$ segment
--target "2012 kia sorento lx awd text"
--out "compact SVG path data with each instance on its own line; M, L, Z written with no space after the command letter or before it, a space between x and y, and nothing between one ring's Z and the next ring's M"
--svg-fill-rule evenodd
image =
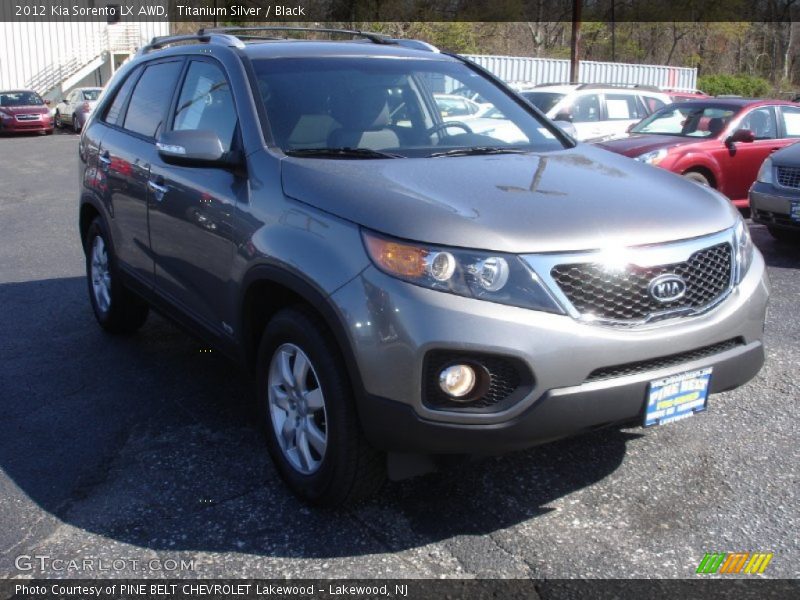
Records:
M763 365L762 335L768 291L763 258L754 248L743 220L723 195L664 171L572 140L499 81L472 64L420 42L362 34L335 41L261 39L259 30L220 30L156 40L119 71L85 127L80 142L80 231L85 248L90 300L99 323L110 332L130 332L142 325L152 305L253 370L257 383L257 404L272 458L290 489L313 502L338 505L372 492L388 474L411 474L425 457L512 451L611 423L659 424L704 410L708 395L742 385ZM511 144L437 112L434 94L469 88L493 105L504 139L525 140Z

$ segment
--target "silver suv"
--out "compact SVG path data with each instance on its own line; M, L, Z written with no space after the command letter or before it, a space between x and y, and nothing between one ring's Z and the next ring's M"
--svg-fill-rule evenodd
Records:
M98 322L111 333L131 333L143 324L152 305L251 370L257 383L256 403L270 453L282 477L297 494L316 503L341 504L373 492L386 476L412 475L430 467L439 455L488 454L524 448L612 423L664 424L705 410L708 396L746 383L763 365L762 332L768 293L764 265L739 214L720 193L596 147L577 145L533 107L478 66L420 43L355 32L347 41L275 40L276 31L226 29L156 40L118 72L83 130L80 142L80 232L85 250L89 297ZM473 131L467 121L444 120L434 95L466 87L489 103L504 137Z

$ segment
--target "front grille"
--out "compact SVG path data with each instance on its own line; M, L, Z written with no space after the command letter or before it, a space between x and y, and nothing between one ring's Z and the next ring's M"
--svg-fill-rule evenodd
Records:
M40 120L41 116L37 114L18 114L20 115L16 115L16 120L21 121L36 121Z
M552 269L551 275L578 312L585 316L625 323L658 318L682 309L697 311L719 300L730 289L732 270L732 249L730 243L722 243L696 252L685 262L649 267L641 267L630 265L623 270L609 270L600 264L588 263L558 265ZM648 287L652 279L665 274L676 274L685 281L686 289L684 297L668 302L659 302L649 294Z
M673 366L712 356L732 349L745 344L744 338L738 337L715 344L688 351L647 360L634 362L597 369L591 372L586 381L588 382L626 376Z
M782 186L790 188L800 188L800 167L791 167L777 166L777 173L778 183Z
M478 412L488 412L494 410L499 410L525 395L532 387L532 377L529 371L520 360L510 357L451 351L431 351L426 355L423 370L423 403L433 409L454 409ZM444 393L439 386L439 375L444 368L456 363L465 363L481 367L488 373L489 380L484 393L470 402L455 402Z

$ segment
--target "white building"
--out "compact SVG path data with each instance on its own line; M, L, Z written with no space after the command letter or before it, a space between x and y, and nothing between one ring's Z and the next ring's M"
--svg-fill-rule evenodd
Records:
M70 90L76 87L105 85L119 66L154 36L167 35L169 31L169 24L165 22L120 23L110 24L103 22L0 22L0 89L31 89L56 103Z

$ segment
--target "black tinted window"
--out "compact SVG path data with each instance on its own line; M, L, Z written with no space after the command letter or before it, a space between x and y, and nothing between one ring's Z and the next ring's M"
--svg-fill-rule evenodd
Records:
M133 86L141 70L140 67L131 72L117 92L110 106L105 115L104 121L113 125L121 125L121 112Z
M124 128L133 132L149 137L155 137L160 129L175 88L182 63L177 61L156 64L148 66L137 83L131 97L124 123Z
M237 120L233 99L229 84L220 68L214 64L204 61L195 61L190 64L176 109L173 130L204 130L216 132L226 151L230 149Z

